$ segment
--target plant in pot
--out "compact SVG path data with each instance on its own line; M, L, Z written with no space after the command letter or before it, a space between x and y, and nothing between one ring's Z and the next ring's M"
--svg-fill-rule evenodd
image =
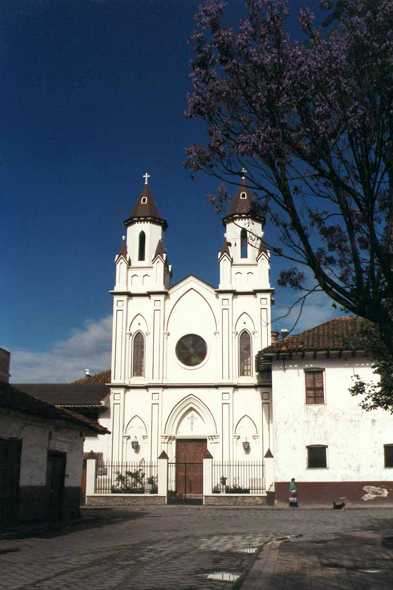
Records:
M221 493L225 493L226 491L226 486L227 478L223 476L221 476L220 481L221 489Z
M150 494L154 494L158 493L158 478L155 476L149 476L147 480L147 488Z

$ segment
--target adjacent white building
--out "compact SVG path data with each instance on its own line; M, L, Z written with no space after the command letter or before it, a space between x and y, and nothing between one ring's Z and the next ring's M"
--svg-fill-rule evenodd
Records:
M393 495L393 420L390 414L381 409L367 412L359 407L359 397L352 397L349 392L354 376L358 375L367 382L374 378L370 362L358 348L356 336L360 320L354 316L335 318L300 334L278 341L258 354L258 363L261 371L271 371L272 381L272 398L274 422L272 447L275 467L274 484L276 505L287 504L289 482L293 476L298 483L300 504L327 504L338 503L370 505L392 503Z

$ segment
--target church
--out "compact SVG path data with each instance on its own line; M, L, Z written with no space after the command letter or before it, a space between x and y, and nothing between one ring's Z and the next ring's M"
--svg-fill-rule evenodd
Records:
M171 286L171 268L164 246L164 238L167 222L160 214L145 178L146 182L129 218L124 223L128 231L116 259L116 282L113 292L113 330L111 380L111 443L104 454L105 459L122 462L134 461L141 457L154 462L164 449L171 461L200 462L207 450L214 458L225 461L260 460L269 449L271 428L270 387L260 382L255 361L256 353L270 344L270 322L273 290L269 281L269 255L264 245L263 218L252 213L252 196L243 177L229 211L223 221L225 228L222 249L218 256L220 281L218 289L191 275Z

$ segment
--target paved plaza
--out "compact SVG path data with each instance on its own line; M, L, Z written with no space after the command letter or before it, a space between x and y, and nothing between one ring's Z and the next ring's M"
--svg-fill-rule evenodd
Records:
M225 508L190 506L165 506L140 509L84 509L82 520L66 524L9 529L0 533L0 588L9 590L112 589L185 589L198 588L225 589L234 588L268 590L393 589L393 542L393 511L386 509L350 510L335 512L328 510L249 508Z

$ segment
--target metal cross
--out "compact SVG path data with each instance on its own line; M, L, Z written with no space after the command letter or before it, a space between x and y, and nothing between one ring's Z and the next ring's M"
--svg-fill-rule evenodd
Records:
M123 234L122 239L124 242L126 238Z
M148 173L144 173L146 174L142 176L145 178L145 185L149 184L148 183L148 178L150 178L150 175Z
M240 172L242 173L242 178L244 179L245 177L246 172L247 174L247 170L243 167Z
M187 418L190 422L191 426L191 430L193 433L193 428L194 422L198 419L193 415L195 414L192 414Z

